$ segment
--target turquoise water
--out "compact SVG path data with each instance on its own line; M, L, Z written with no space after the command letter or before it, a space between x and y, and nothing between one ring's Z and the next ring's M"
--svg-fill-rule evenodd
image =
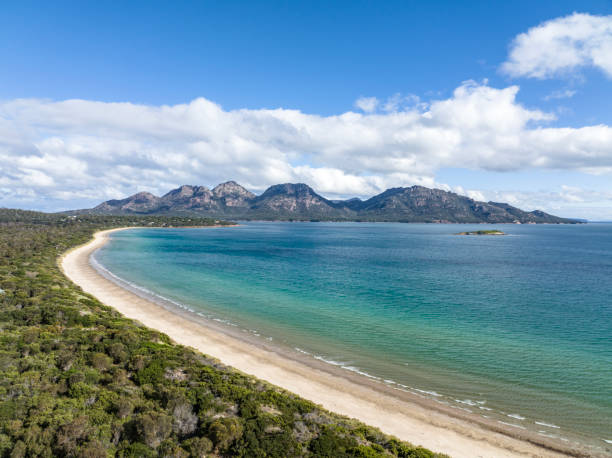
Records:
M118 276L209 317L232 324L279 345L288 346L349 370L357 371L395 387L423 394L441 402L520 427L565 440L594 444L610 450L612 438L612 224L594 224L575 226L498 225L508 236L456 236L455 232L491 228L483 225L369 224L355 223L247 223L239 227L207 229L140 229L114 233L111 242L95 255L97 261Z

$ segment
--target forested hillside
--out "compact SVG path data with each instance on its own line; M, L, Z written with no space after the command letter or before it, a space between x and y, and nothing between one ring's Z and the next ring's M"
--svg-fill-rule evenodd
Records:
M402 457L433 457L432 452L403 443L361 423L332 414L299 397L222 365L216 360L171 342L167 336L125 318L82 291L63 276L57 265L57 257L70 248L86 242L96 230L124 226L192 226L219 223L209 219L123 216L63 216L13 210L0 210L0 457L53 456L80 457L152 457L257 456L280 457L294 456L361 457L397 456Z

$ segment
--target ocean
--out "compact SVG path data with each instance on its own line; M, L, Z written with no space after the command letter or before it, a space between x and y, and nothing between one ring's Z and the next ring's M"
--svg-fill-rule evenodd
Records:
M564 442L585 444L612 453L612 224L562 225L450 225L383 223L304 223L246 222L235 228L137 229L113 233L110 243L94 254L94 261L116 276L152 294L269 343L292 350L365 377L491 419L509 428L524 429ZM459 231L501 228L506 236L459 236Z

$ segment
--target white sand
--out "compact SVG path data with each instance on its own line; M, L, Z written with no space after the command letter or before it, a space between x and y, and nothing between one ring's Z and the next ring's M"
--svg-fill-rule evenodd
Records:
M443 412L396 397L370 386L310 366L277 353L259 347L189 320L135 294L104 278L90 264L90 254L107 242L109 231L96 233L94 240L65 254L60 261L60 265L67 277L105 304L114 308L124 315L170 336L175 342L192 347L228 365L288 390L316 403L331 411L354 418L399 438L454 457L508 457L525 456L540 457L567 456L554 453L525 441L487 429L464 418L456 418Z

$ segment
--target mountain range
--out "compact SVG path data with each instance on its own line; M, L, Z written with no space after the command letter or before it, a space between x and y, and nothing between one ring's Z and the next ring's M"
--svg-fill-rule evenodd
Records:
M228 181L210 189L204 186L184 185L159 197L147 192L140 192L124 199L106 201L91 209L69 212L75 214L142 215L194 215L229 219L272 220L382 221L444 223L577 223L582 221L554 216L539 210L528 212L504 203L476 201L468 197L447 191L419 186L391 188L366 200L355 198L347 200L329 200L318 194L308 185L287 183L272 186L260 195L256 195L234 181Z

